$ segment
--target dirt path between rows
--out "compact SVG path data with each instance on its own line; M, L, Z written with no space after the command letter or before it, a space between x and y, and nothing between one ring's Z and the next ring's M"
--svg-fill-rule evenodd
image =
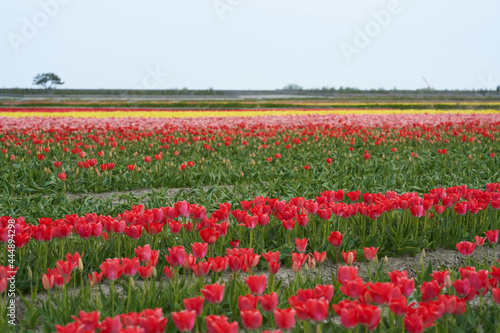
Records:
M118 196L123 195L128 195L132 194L139 199L135 204L144 204L150 201L150 197L149 196L153 191L158 192L165 189L167 198L171 198L178 194L179 192L184 191L188 193L194 188L153 188L155 189L147 188L143 188L141 189L137 189L125 191L114 191L99 193L95 193L91 192L87 193L66 193L66 197L70 200L74 200L86 197L98 199L102 200L106 200L114 196L112 203L115 204L119 204L126 199L119 199ZM222 187L227 189L231 192L233 191L234 185L220 185L217 187ZM203 189L205 191L215 186L204 186ZM45 195L43 196L47 197L50 195Z

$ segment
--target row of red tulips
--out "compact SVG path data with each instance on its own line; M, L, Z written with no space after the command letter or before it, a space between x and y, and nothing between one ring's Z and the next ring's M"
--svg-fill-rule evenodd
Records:
M231 210L232 205L228 203L220 204L220 207L209 216L204 207L184 201L177 202L171 207L147 209L143 206L136 206L130 211L126 211L115 218L93 214L86 214L85 216L69 215L62 219L38 218L39 224L33 225L26 223L23 217L16 218L14 239L16 247L21 248L31 239L39 241L49 241L53 238L65 238L73 233L83 238L96 237L108 237L107 233L124 233L134 239L140 238L143 230L152 235L159 234L167 224L173 234L179 233L182 227L189 232L195 230L200 232L201 239L209 244L214 243L219 236L225 236L231 224L227 222L230 216L234 217L238 225L251 229L269 224L271 216L280 221L286 230L292 230L296 225L307 226L310 216L316 215L323 220L328 220L335 216L345 218L354 217L358 214L376 219L386 212L397 210L409 210L413 216L418 218L426 216L432 218L434 214L442 214L450 207L460 216L468 213L475 214L490 206L496 210L500 210L500 196L499 183L486 184L486 191L469 189L465 186L433 189L421 197L415 193L407 193L399 195L395 192L390 191L385 194L373 193L349 192L345 194L343 190L324 192L314 200L307 200L303 197L292 198L289 202L257 196L254 200L240 202L241 209ZM9 239L8 224L9 216L0 217L0 241L5 243ZM178 218L191 219L192 222L181 223ZM355 203L344 203L344 195ZM356 203L362 196L363 202Z

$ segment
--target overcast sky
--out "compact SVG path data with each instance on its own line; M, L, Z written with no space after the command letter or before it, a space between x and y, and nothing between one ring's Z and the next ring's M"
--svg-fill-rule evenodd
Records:
M342 0L109 0L0 0L0 87L33 87L32 80L37 73L54 72L64 80L66 88L89 88L160 89L175 88L206 89L276 89L292 83L308 88L323 87L339 87L416 89L426 87L423 77L436 89L491 89L500 84L500 0Z

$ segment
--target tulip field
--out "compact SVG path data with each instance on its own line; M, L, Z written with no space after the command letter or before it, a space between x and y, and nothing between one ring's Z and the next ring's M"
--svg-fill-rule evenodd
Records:
M426 109L415 104L401 109L360 108L352 109L308 108L270 109L192 110L60 108L0 108L0 295L2 332L131 332L364 332L497 332L500 321L500 263L497 246L500 224L500 111L485 106L476 110ZM431 260L446 255L454 260Z

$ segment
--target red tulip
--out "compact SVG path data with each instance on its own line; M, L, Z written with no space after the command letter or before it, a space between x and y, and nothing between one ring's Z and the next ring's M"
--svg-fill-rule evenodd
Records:
M323 263L326 259L326 251L320 253L316 251L315 250L313 256L315 261L319 264Z
M206 285L202 290L201 288L201 292L207 301L212 304L216 304L222 302L222 301L224 294L224 290L225 286L224 284L220 285L216 283L211 285Z
M393 299L389 305L390 310L397 316L401 316L405 315L408 311L408 305L407 298L403 297L400 297L396 299Z
M134 276L137 272L139 269L140 265L139 258L135 257L131 259L127 258L122 258L122 265L124 269L124 274L127 276Z
M404 325L406 330L410 333L421 333L426 327L424 324L423 317L416 312L412 313L408 313L404 318Z
M271 262L267 265L269 265L269 273L273 275L277 274L278 271L281 265L281 263L273 262Z
M182 225L179 221L169 221L169 223L168 223L170 231L174 234L176 234L180 233L180 232Z
M192 243L191 245L192 251L194 256L199 259L203 259L205 256L207 252L208 248L208 244L206 243Z
M422 293L422 299L425 303L429 301L437 298L441 290L444 286L444 285L440 287L438 281L434 280L430 281L432 282L423 282L422 287L421 285L420 289Z
M186 258L186 255L185 250L183 246L176 246L172 248L168 248L168 251L170 256L167 260L168 262L170 258L170 260L169 264L174 267L181 266L183 266L183 264Z
M344 261L345 261L347 265L352 265L356 258L356 252L354 251L348 251L347 253L343 251L342 252L342 257Z
M256 309L257 305L258 299L257 297L250 294L249 295L243 296L238 296L238 307L240 311L247 310Z
M433 279L437 281L439 285L441 285L445 283L445 279L449 276L449 272L445 270L443 271L435 271L431 274L430 275Z
M358 299L361 295L363 295L367 288L363 281L360 277L357 277L353 280L349 281L345 281L343 286L341 286L340 290L342 293L350 298L354 299Z
M296 223L297 222L293 219L290 219L286 220L282 220L282 224L285 229L285 230L289 231L293 229Z
M142 233L142 226L140 225L132 225L125 228L125 234L127 234L130 238L135 239L139 239Z
M351 329L355 327L358 323L358 314L359 312L358 307L345 307L340 310L340 318L342 325L348 329Z
M489 277L489 272L485 270L480 270L480 271L472 273L471 276L470 280L471 286L479 292L481 293L484 291L488 290L489 283L488 279Z
M378 247L376 248L373 247L367 248L365 246L364 251L364 255L366 259L366 260L370 261L374 259L376 256L377 252L379 248Z
M262 310L268 312L273 311L277 308L278 304L278 296L276 292L274 292L268 295L266 295L258 296L258 299L261 306Z
M195 311L195 312L198 317L201 313L203 308L204 301L205 299L201 296L193 298L185 298L183 301L185 309Z
M370 330L374 330L378 325L380 321L380 317L381 311L379 307L372 305L367 305L361 304L360 306L360 310L358 314L358 322L365 326L366 327Z
M481 237L477 235L475 237L475 242L476 246L480 246L479 247L483 246L486 239L486 237Z
M391 301L396 292L399 292L398 288L393 285L394 284L387 282L389 283L376 283L370 284L369 295L373 302L379 305L388 305Z
M456 244L457 249L462 255L466 256L470 256L473 252L477 244L464 241L463 241Z
M296 312L293 308L290 308L286 309L275 309L274 314L275 322L278 327L278 328L287 330L292 329L295 324L295 316Z
M306 306L308 316L311 320L316 321L322 321L328 316L329 304L327 300L322 298L323 299L310 299L305 302L305 308Z
M146 279L151 277L152 276L154 271L154 267L152 266L142 266L138 268L139 274L142 279Z
M240 312L241 320L242 318L243 326L247 329L258 329L261 325L263 320L262 315L259 310L255 309L250 309L252 310L244 310Z
M305 252L309 238L306 238L302 239L296 238L295 240L298 252Z
M49 273L50 274L43 274L42 277L42 283L43 287L45 290L49 290L53 288L55 281L55 276ZM6 278L2 278L2 280L7 280Z
M210 267L212 271L217 273L226 271L228 266L228 260L227 258L218 256L218 257L213 258L209 258L208 262L209 260Z
M176 312L172 312L172 319L174 322L178 330L182 332L187 332L192 330L194 326L196 317L196 313L195 311L187 310L182 310L184 311Z
M328 238L329 242L335 247L337 247L341 245L343 236L339 231L333 231Z
M102 279L103 275L103 273L98 273L94 271L90 274L88 274L88 277L90 286L94 286L100 283Z
M467 211L468 205L467 207L467 202L459 202L455 205L454 209L457 214L461 215L465 215Z
M495 303L500 304L500 288L492 288L492 297Z
M456 296L452 295L438 295L438 298L441 303L444 304L444 313L451 314L455 312L457 305L458 298Z
M164 332L166 324L167 324L168 318L164 318L162 315L162 308L156 309L147 309L142 312L143 317L139 318L139 324L142 329L146 332L152 332L157 333Z
M150 260L152 253L152 251L149 244L147 244L143 247L139 246L135 249L135 252L141 262L147 262Z
M456 291L458 296L463 297L464 297L469 294L470 288L470 282L468 279L464 279L462 280L458 279L453 282L453 285Z
M109 280L115 280L119 278L123 273L124 269L120 264L120 260L118 259L106 259L106 261L101 264L100 268L105 277Z
M203 241L209 244L209 245L215 243L219 236L219 232L218 232L213 228L205 228L200 231L200 235Z
M499 230L498 229L496 230L490 230L486 232L485 233L486 237L487 237L489 242L492 244L496 244L498 241L499 234Z
M264 291L266 287L267 281L267 277L264 275L256 276L252 275L247 278L244 278L244 279L248 286L252 294L261 295Z
M66 180L66 173L62 172L64 173L59 173L58 176L59 179L63 181Z
M163 271L164 271L164 273L167 279L170 280L172 278L172 274L171 270L169 266L166 266Z
M358 268L353 266L340 266L338 270L338 280L341 284L345 284L348 281L354 280L357 276L358 270Z
M65 277L69 276L73 270L77 265L77 263L73 263L69 261L57 261L56 266L57 264L57 270L59 273L61 275Z
M236 241L231 241L229 242L232 248L239 248L240 246L240 241L238 240L234 240Z

